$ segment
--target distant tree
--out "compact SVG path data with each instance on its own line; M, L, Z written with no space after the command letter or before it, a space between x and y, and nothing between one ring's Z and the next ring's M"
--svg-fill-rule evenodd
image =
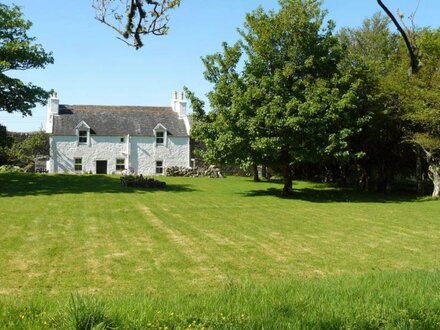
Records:
M19 79L7 76L5 73L9 71L34 69L35 68L43 68L48 64L53 63L53 58L51 54L44 51L41 45L34 43L36 38L26 35L33 23L23 19L21 9L15 5L10 7L0 3L0 111L13 112L17 111L21 112L24 116L31 115L31 110L35 107L37 103L45 104L49 94L43 89L30 83L28 85Z
M261 8L247 15L244 28L241 32L244 56L243 69L237 76L235 69L238 59L234 59L232 68L223 65L228 57L228 48L224 48L224 55L215 55L204 61L206 70L205 77L214 84L214 90L208 94L212 111L206 114L200 109L199 119L194 122L194 132L198 133L200 138L206 140L208 149L211 145L230 156L236 157L240 160L262 160L283 174L284 182L283 195L292 194L292 165L297 162L307 161L314 162L330 155L343 159L360 156L349 152L348 139L357 133L368 119L361 106L368 96L364 92L366 88L363 82L362 67L345 60L342 47L333 33L334 24L330 21L324 24L325 13L320 10L320 0L281 0L279 12L271 11L267 13Z
M405 137L403 109L395 106L398 97L390 85L394 83L389 74L401 66L401 59L399 48L399 37L389 30L389 18L380 14L375 14L372 18L366 19L360 27L355 29L349 28L342 29L339 35L342 43L346 45L347 55L355 62L363 63L368 73L370 84L374 88L370 93L369 111L371 119L362 132L351 141L351 147L355 150L362 150L366 154L356 162L358 173L358 182L364 190L375 189L385 191L390 188L395 175L402 173L413 164L408 159L402 160L403 153L411 159L411 151L408 145L402 143ZM405 53L404 60L407 64Z
M122 38L118 38L139 50L143 45L142 38L148 34L157 35L166 35L169 29L168 25L169 19L168 12L180 5L181 0L93 0L93 7L96 12L96 19L116 31Z
M10 140L7 134L7 130L6 127L0 124L0 148L10 146Z
M14 139L10 147L6 149L7 159L8 163L22 167L28 170L33 168L35 160L37 156L49 156L49 137L47 133L42 130L30 133L22 139Z
M9 147L10 147L12 143L12 139L8 136L8 133L6 127L0 124L0 165L5 164L7 161L7 151Z

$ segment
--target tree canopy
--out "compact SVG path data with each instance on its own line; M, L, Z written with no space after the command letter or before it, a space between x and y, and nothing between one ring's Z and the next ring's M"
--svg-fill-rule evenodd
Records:
M25 83L19 79L8 76L6 73L11 71L32 69L37 68L43 68L47 65L53 62L52 54L45 51L41 45L35 43L36 38L28 36L27 32L33 24L29 21L25 20L19 7L0 4L0 111L12 112L17 111L21 112L24 116L31 115L31 110L35 107L37 103L45 104L48 97L49 93L42 88L29 83Z
M4 163L15 165L23 168L28 171L33 170L36 157L40 156L49 157L49 134L42 130L30 133L9 133L9 146L3 148L2 153L0 149L0 158L3 152Z
M292 193L292 164L305 161L313 162L330 155L341 158L357 157L359 154L351 154L348 145L348 139L358 133L369 117L364 111L367 100L364 93L367 88L364 81L362 65L353 65L345 59L343 48L333 33L334 23L330 21L325 22L325 13L320 8L320 1L310 0L280 0L280 10L266 12L261 8L247 15L240 42L231 47L224 45L224 51L204 58L206 79L215 86L208 96L212 111L207 113L197 108L193 133L208 147L207 156L223 155L216 161L258 161L278 168L284 179L283 194ZM243 62L242 70L236 71L243 52Z
M434 30L425 29L418 32L418 38L419 42L418 47L422 57L423 65L420 69L417 74L407 77L402 74L399 80L400 84L399 93L401 104L405 109L405 113L404 118L409 121L408 134L409 141L419 146L423 151L429 166L429 176L434 185L433 196L436 197L440 196L440 69L440 29Z

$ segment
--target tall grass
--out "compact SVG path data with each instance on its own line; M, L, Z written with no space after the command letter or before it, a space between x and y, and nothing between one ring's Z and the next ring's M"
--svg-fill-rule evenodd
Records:
M108 308L105 302L101 299L94 297L85 298L79 295L72 295L71 300L64 318L61 318L66 328L71 328L80 330L95 329L112 329L116 327L116 321L107 316L108 314Z
M3 328L113 329L290 329L440 329L440 272L411 271L407 272L374 272L364 275L348 275L306 279L288 279L263 285L255 283L229 283L223 289L204 294L179 293L173 296L157 297L142 295L134 295L99 298L92 296L74 296L64 301L42 300L31 302L32 307L23 319L18 312L25 303L18 301L2 301L0 312Z

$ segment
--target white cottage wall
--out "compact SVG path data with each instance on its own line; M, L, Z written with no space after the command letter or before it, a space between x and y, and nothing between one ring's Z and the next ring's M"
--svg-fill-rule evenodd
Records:
M162 161L164 169L171 166L188 167L190 166L190 160L189 137L176 137L168 136L165 145L156 145L154 137L137 137L137 136L130 139L131 148L130 159L130 165L136 173L146 175L153 175L156 171L156 161Z
M154 175L156 171L156 161L163 161L164 168L171 166L175 166L190 167L190 156L189 137L176 137L168 136L165 145L156 145L154 137L130 137L129 143L125 140L127 136L95 136L91 135L90 144L78 144L78 136L53 136L51 139L51 152L50 171L56 173L74 173L74 158L82 158L82 171L96 173L96 160L107 160L107 173L116 173L116 159L127 158L126 164L134 170L137 174L150 175ZM120 142L123 137L125 142ZM129 145L130 151L126 150Z

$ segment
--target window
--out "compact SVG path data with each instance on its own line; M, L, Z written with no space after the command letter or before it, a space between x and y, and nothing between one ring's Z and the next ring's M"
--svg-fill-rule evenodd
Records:
M156 144L164 144L164 132L156 132Z
M82 171L82 158L75 158L74 161L74 167L75 171Z
M124 141L124 137L121 137L120 140L121 143L125 142Z
M163 174L163 161L156 161L156 174Z
M125 169L125 159L116 159L116 171L124 171Z
M79 133L79 143L87 143L87 131L85 130L80 130Z

